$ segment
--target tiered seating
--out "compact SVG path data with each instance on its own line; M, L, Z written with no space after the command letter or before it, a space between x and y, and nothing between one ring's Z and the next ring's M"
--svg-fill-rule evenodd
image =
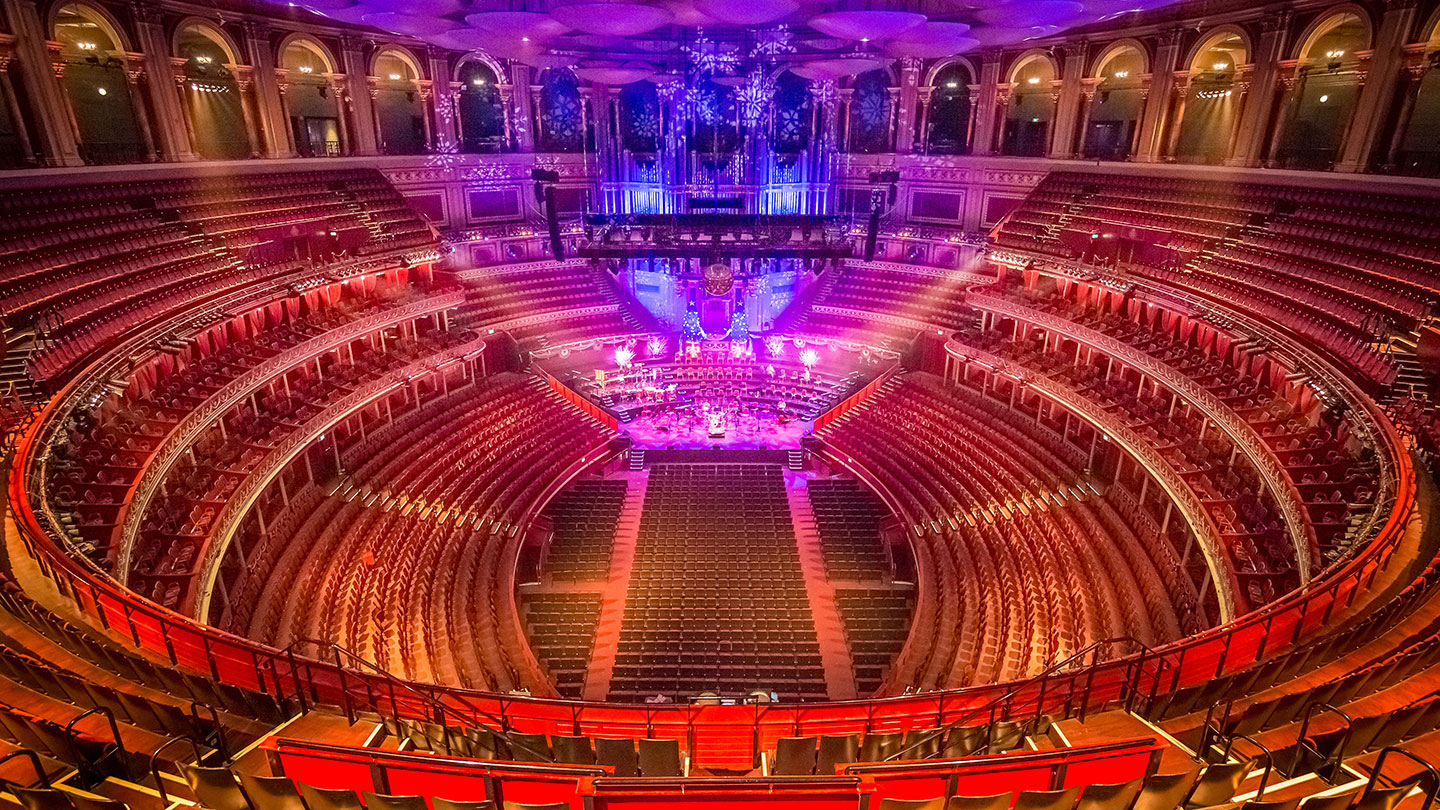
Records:
M835 596L854 669L858 694L874 694L902 644L909 626L913 589L910 584L891 582L891 567L880 533L880 523L887 513L882 502L856 481L845 479L813 479L806 484L818 532L827 576L835 590Z
M506 584L509 568L505 554L523 517L531 513L535 497L568 466L606 443L610 433L531 377L506 373L431 402L403 420L369 436L363 446L351 451L345 467L354 471L339 491L313 508L300 500L300 520L281 518L278 524L296 527L260 557L279 559L272 571L250 571L250 578L265 585L250 625L250 636L283 646L295 639L331 640L404 677L506 690L522 684L523 661Z
M597 623L600 615L601 599L598 594L557 592L531 594L524 599L523 611L532 648L556 680L556 686L561 695L571 698L579 698L584 685Z
M610 691L611 699L636 702L655 695L679 697L710 691L734 695L756 689L780 691L788 699L824 699L826 692L814 622L809 608L780 465L722 464L656 464L650 474Z
M556 582L578 582L603 583L609 575L611 553L617 525L629 483L620 479L589 479L576 482L552 502L545 513L553 526L555 534L549 546L544 566L545 577Z
M1195 600L1183 577L1177 577L1175 557L1141 541L1102 500L1087 497L1080 476L1031 431L1017 430L961 390L949 389L927 375L909 375L818 433L835 452L878 477L902 502L916 533L918 566L930 572L914 622L929 662L915 668L911 682L923 685L960 685L1022 676L1100 639L1128 636L1150 643L1177 635L1177 615Z
M131 183L65 187L11 193L0 205L0 301L11 333L36 335L29 373L43 381L57 376L132 329L170 313L266 281L276 281L311 269L299 256L339 257L349 251L375 259L434 251L434 234L398 198L376 171L351 170L143 181ZM326 245L309 242L313 231L336 233Z
M842 376L817 369L807 369L798 363L746 357L728 362L690 360L685 362L648 361L607 373L603 386L592 377L576 376L574 386L593 400L602 402L622 419L658 402L674 404L703 400L711 402L729 402L740 409L764 408L777 411L784 403L784 410L800 419L811 419L827 410L866 382L870 375L861 369Z
M864 311L882 312L936 325L950 326L965 321L971 314L964 303L963 287L942 277L874 266L859 262L846 262L837 269L838 278L820 304Z
M563 266L558 269L547 265L528 264L516 268L496 267L461 273L470 289L469 300L461 312L467 323L480 327L501 326L528 347L540 348L558 346L576 340L603 335L636 334L649 331L654 319L624 303L613 278L608 273L588 265ZM535 323L514 324L509 322L541 316Z
M1428 321L1440 296L1440 238L1431 221L1433 202L1425 198L1238 183L1062 172L1050 174L996 233L997 245L1065 257L1115 259L1117 247L1098 250L1090 234L1122 237L1105 243L1135 240L1123 255L1132 271L1223 302L1296 332L1381 387L1396 382L1398 369L1383 338L1389 334L1408 335Z

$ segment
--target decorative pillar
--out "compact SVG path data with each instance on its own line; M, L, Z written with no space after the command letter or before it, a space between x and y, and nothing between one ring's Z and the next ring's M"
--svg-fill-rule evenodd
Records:
M368 76L368 68L360 41L348 37L341 40L341 59L346 74L344 86L346 90L342 111L348 107L351 117L352 153L356 155L375 155L379 153L378 131L375 117L373 99Z
M1403 146L1407 135L1424 78L1430 66L1428 61L1419 64L1406 65L1406 83L1402 91L1401 105L1395 118L1391 138L1386 153L1384 168L1387 172L1396 172L1399 153Z
M149 114L146 109L142 93L141 80L144 75L143 56L139 54L126 54L125 73L127 88L145 156L145 162L156 162L158 153Z
M995 106L992 114L995 120L994 129L994 141L990 145L989 154L1003 154L1008 116L1008 112L1013 92L1012 86L1007 85L997 88L995 99Z
M982 55L979 84L976 88L976 108L970 153L977 155L989 155L995 153L994 145L998 128L997 113L1001 106L999 98L1000 51L988 51Z
M177 58L170 60L169 72L174 90L174 97L177 101L180 112L179 117L182 122L191 153L198 159L199 155L198 141L190 103L187 97L188 90L187 81L182 68L185 61Z
M1404 57L1403 48L1406 43L1417 13L1417 0L1387 0L1380 23L1368 69L1362 76L1363 84L1340 148L1334 170L1342 172L1360 172L1368 166L1387 120L1400 76Z
M1073 151L1067 156L1077 159L1085 159L1089 127L1094 105L1094 100L1098 90L1098 82L1092 81L1087 81L1082 88L1080 107L1080 119L1073 145Z
M976 141L976 127L979 110L979 92L973 85L968 95L967 122L965 149L965 153L974 153Z
M131 4L144 71L140 77L149 108L154 114L151 120L153 131L161 159L167 161L188 161L197 159L188 131L188 125L184 119L188 116L182 97L177 94L168 41L165 35L158 9L149 3L138 1Z
M432 145L432 151L459 151L458 139L455 126L455 102L451 80L448 52L435 46L427 49L434 116L434 141Z
M1174 153L1170 151L1162 152L1161 147L1167 126L1178 129L1180 119L1171 102L1175 84L1181 80L1177 72L1177 65L1183 33L1180 29L1171 29L1161 36L1152 67L1138 135L1138 143L1132 157L1139 162L1154 162ZM1180 69L1188 79L1188 65Z
M252 70L247 66L232 66L231 67L236 72L237 88L240 95L239 100L246 132L250 155L252 159L261 157L261 135L258 117L256 96Z
M14 126L23 161L32 165L35 161L34 147L28 131L30 125L23 117L9 70L13 55L7 50L0 53L0 94L3 94L8 114Z
M51 68L62 105L64 116L77 149L84 160L84 145L81 139L79 127L74 108L64 77L65 71L67 66L59 46L54 43L47 43L47 49L50 54L51 62Z
M414 83L414 87L421 104L421 116L425 150L427 153L437 151L438 147L434 115L435 97L433 85L427 81L418 81Z
M324 77L336 105L337 119L337 125L340 140L339 151L341 155L355 154L355 146L353 136L351 132L345 76L331 74Z
M919 87L917 93L918 115L917 129L912 131L912 137L922 152L928 153L929 147L928 143L930 128L930 119L933 107L933 98L935 87ZM967 147L968 145L968 127L967 129Z
M283 106L272 45L268 26L253 22L246 22L243 27L252 69L251 73L258 131L262 140L264 156L271 158L294 157L297 153L292 141L288 116Z
M911 57L905 57L900 60L900 79L897 134L895 142L895 151L901 153L910 153L915 151L917 122L921 117L919 113L919 85L921 69L921 60ZM926 138L923 128L918 139L923 142Z
M1083 40L1075 43L1068 43L1063 46L1065 54L1062 73L1052 110L1051 121L1050 142L1047 156L1053 159L1065 159L1070 157L1075 139L1075 127L1082 95L1090 42Z
M1262 32L1253 60L1254 76L1237 124L1238 135L1236 145L1226 165L1251 167L1260 165L1268 122L1272 119L1277 102L1277 94L1280 81L1280 63L1288 36L1291 12L1284 11L1264 17L1261 22Z
M1270 141L1265 153L1266 165L1273 167L1279 166L1279 153L1284 141L1284 137L1291 122L1297 113L1304 86L1304 75L1300 73L1297 65L1295 72L1287 74L1280 79L1284 89L1280 97L1279 112Z
M541 85L527 85L527 96L529 100L527 122L532 133L531 146L531 151L541 151L545 138L544 123L541 94L543 89Z
M1183 117L1190 92L1190 78L1187 73L1183 79L1177 79L1175 83L1173 106L1164 147L1163 157L1173 159L1176 155Z
M34 0L0 0L0 5L14 37L14 56L21 66L21 82L33 113L38 132L32 133L38 142L42 159L47 166L77 166L83 164L69 118L68 106L61 94L59 85L51 69L46 32Z

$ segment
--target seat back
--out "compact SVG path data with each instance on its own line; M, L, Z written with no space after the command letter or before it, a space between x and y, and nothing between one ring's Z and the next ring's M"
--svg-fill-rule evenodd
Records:
M363 810L363 805L355 791L350 789L329 789L313 787L307 784L301 784L300 791L308 810Z
M594 748L591 738L586 736L551 735L552 752L556 762L569 764L592 765L597 761Z
M184 777L201 805L209 810L250 810L250 805L240 786L229 769L185 764L181 766Z
M949 729L946 734L944 745L944 756L951 758L961 758L985 753L983 749L988 732L988 726L960 726Z
M1415 787L1415 782L1408 782L1393 788L1378 788L1363 791L1353 806L1353 810L1394 810L1401 802Z
M1187 806L1198 807L1210 807L1231 802L1239 786L1253 769L1255 764L1253 760L1234 763L1216 763L1205 768L1193 791L1186 801Z
M1142 780L1136 779L1128 782L1105 784L1093 784L1085 786L1077 805L1077 810L1130 810L1140 792Z
M777 739L776 754L772 773L776 775L810 775L815 772L818 752L818 740L814 737L785 737Z
M76 810L128 810L128 805L121 801L105 798L92 797L71 793L67 797Z
M1076 806L1080 792L1080 787L1076 786L1067 789L1059 790L1023 790L1019 792L1012 810L1073 810Z
M433 810L497 810L494 802L490 800L470 801L457 801L445 799L437 796L431 799Z
M905 732L901 749L903 753L902 758L908 760L930 759L939 756L942 752L945 735L938 729L913 729Z
M667 776L676 777L683 776L679 741L674 739L645 739L638 740L638 758L641 775L647 777Z
M507 800L503 802L503 810L570 810L570 806L565 802L555 803L531 804L530 803L514 802Z
M1141 791L1133 806L1133 810L1175 810L1190 793L1199 777L1199 764L1186 771L1172 774L1155 774L1146 779Z
M55 788L32 788L10 787L9 790L26 810L74 810L74 806L70 802L68 794Z
M949 799L946 810L1009 810L1011 804L1014 799L1014 794L1010 792L999 793L999 794L984 796L954 796Z
M635 740L631 738L618 739L606 738L596 738L594 741L597 764L611 767L615 776L622 777L633 777L639 774L639 764Z
M946 810L946 801L943 796L932 799L911 800L888 798L882 798L879 806L880 810Z
M1353 790L1329 796L1312 796L1304 800L1301 806L1301 810L1348 810L1360 794L1362 790Z
M1272 801L1264 800L1250 800L1241 805L1241 810L1297 810L1301 797L1295 797L1291 798Z
M548 740L544 734L538 734L511 732L508 736L511 743L511 755L515 761L526 762L550 762L554 760Z
M418 795L401 795L383 794L365 791L362 796L366 810L429 810L424 798Z
M255 810L307 810L300 797L297 787L291 779L281 776L265 777L242 772L238 776L242 789Z
M835 775L837 766L858 761L860 742L857 735L826 735L819 738L816 774L827 776Z
M862 742L859 757L860 761L867 762L880 762L903 749L903 733L876 733L865 735Z

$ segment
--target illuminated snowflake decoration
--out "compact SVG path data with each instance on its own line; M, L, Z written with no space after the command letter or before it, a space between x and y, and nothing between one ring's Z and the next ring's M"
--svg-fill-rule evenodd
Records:
M735 48L722 45L702 36L682 49L690 56L693 69L703 75L729 75L737 71L740 63L740 56Z
M454 169L460 162L460 152L458 142L446 139L435 147L435 149L426 160L426 165L433 168L438 168L448 172Z
M758 67L750 73L747 83L737 92L737 101L739 105L742 119L747 126L753 126L759 122L768 106L775 90L774 82Z
M796 49L793 39L793 34L786 25L780 25L775 28L767 31L760 32L752 49L752 58L774 57L784 53L793 53Z
M839 88L836 82L832 80L822 80L812 83L809 89L815 100L824 106L828 108L839 100Z
M777 358L783 357L785 350L785 339L781 336L771 335L766 338L765 343L766 348L770 356Z

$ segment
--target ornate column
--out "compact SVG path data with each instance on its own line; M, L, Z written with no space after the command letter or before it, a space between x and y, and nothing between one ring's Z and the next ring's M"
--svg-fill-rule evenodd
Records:
M458 139L455 126L455 112L453 90L451 80L448 52L435 46L426 51L428 57L434 117L434 140L432 144L432 151L454 150L459 151Z
M21 82L35 118L37 131L32 134L38 142L42 158L47 166L77 166L83 164L69 118L68 106L61 94L59 84L51 69L46 32L34 0L0 0L0 6L15 38L13 44L14 56L21 67Z
M1098 81L1088 81L1082 86L1080 108L1080 119L1071 153L1066 156L1078 159L1086 159L1085 150L1088 138L1088 132L1094 105L1094 99L1098 89Z
M375 155L379 153L379 140L374 111L373 98L368 75L368 68L360 41L349 37L341 39L341 59L345 72L345 87L346 93L342 110L348 107L351 117L352 153L358 155Z
M1401 92L1402 96L1385 157L1383 167L1388 172L1396 171L1399 152L1403 147L1413 117L1413 113L1424 78L1428 72L1430 65L1429 60L1405 66L1406 83Z
M528 115L527 121L532 132L531 145L531 151L540 151L544 140L544 123L541 99L542 85L526 85L526 95L529 100L527 107Z
M979 83L975 89L976 99L976 108L970 153L977 155L995 154L995 134L998 128L996 119L997 111L1000 107L999 99L1000 51L989 51L982 55Z
M346 86L346 80L343 75L329 74L324 77L328 84L330 92L335 100L340 143L339 150L341 155L355 154L355 146L350 126L350 119ZM288 100L287 102L287 117L288 115Z
M928 137L930 129L930 120L933 104L934 87L919 87L917 91L918 117L917 127L911 129L912 137L922 152L928 153Z
M1280 94L1279 111L1264 159L1266 164L1272 168L1279 165L1278 154L1284 142L1284 136L1298 109L1304 86L1304 76L1300 74L1298 65L1294 65L1288 73L1279 79L1283 88Z
M262 157L262 135L258 117L258 103L252 69L248 66L230 66L235 70L237 86L240 95L239 100L245 127L251 159Z
M968 95L967 120L965 152L973 154L975 151L977 118L979 110L979 99L980 95L976 87L971 85ZM927 132L925 137L929 138Z
M905 57L900 60L900 79L897 136L895 142L895 151L901 153L912 153L915 149L917 120L921 118L919 114L919 87L921 68L921 60L911 57ZM922 142L926 139L922 128L919 138Z
M840 88L839 93L839 122L836 130L840 136L837 142L840 151L847 153L851 151L851 128L853 88Z
M1063 45L1065 54L1063 71L1052 111L1050 139L1048 157L1055 159L1065 159L1071 156L1075 139L1075 128L1083 91L1083 85L1090 43L1083 41Z
M0 54L0 94L3 94L8 114L14 126L23 161L28 164L33 164L35 160L34 146L29 134L29 124L23 117L9 70L13 55L7 46Z
M1169 116L1170 122L1166 132L1166 137L1163 154L1164 158L1173 160L1176 154L1185 108L1190 94L1190 78L1188 73L1182 78L1176 79L1174 86L1173 112Z
M421 117L425 151L430 152L437 151L436 129L434 117L435 96L433 84L427 81L418 81L413 84L421 105Z
M64 119L68 124L70 133L83 160L84 154L84 144L81 138L78 121L75 115L74 106L64 77L67 66L60 47L58 43L47 43L47 50L50 56L51 68L62 105L64 114Z
M1387 121L1403 65L1403 50L1417 14L1417 0L1386 0L1367 73L1362 74L1363 84L1338 154L1335 171L1348 172L1364 171L1369 164Z
M1179 80L1176 74L1183 31L1172 28L1161 36L1149 82L1149 93L1145 100L1134 159L1140 162L1154 162L1174 153L1167 151L1163 155L1160 148L1167 125L1174 124L1178 129L1179 117L1170 115L1174 108L1171 102L1174 85ZM1185 77L1189 74L1188 65L1183 67Z
M177 95L169 48L158 9L142 0L136 0L130 7L135 20L138 44L143 62L144 72L140 77L144 93L154 114L151 120L161 159L167 161L187 161L197 159L184 119L187 114L182 98Z
M265 156L271 158L294 157L297 153L291 138L288 114L284 111L276 68L276 63L270 39L270 30L267 26L253 22L246 22L243 27L246 42L250 55L256 116Z
M1274 113L1278 88L1280 63L1286 42L1291 18L1290 11L1265 16L1261 22L1262 32L1255 54L1251 59L1254 66L1254 76L1237 124L1238 135L1235 148L1226 164L1236 166L1258 166L1262 160L1266 129Z
M1008 116L1008 112L1014 88L1008 84L997 88L993 114L995 122L994 129L994 139L990 146L989 154L1003 154Z
M130 101L145 154L144 162L155 162L157 158L157 147L149 115L142 96L141 80L145 72L142 54L126 54L125 74Z
M179 111L179 117L182 122L191 153L199 160L199 148L191 106L187 97L188 90L186 77L183 71L184 60L176 58L170 60L168 70Z

